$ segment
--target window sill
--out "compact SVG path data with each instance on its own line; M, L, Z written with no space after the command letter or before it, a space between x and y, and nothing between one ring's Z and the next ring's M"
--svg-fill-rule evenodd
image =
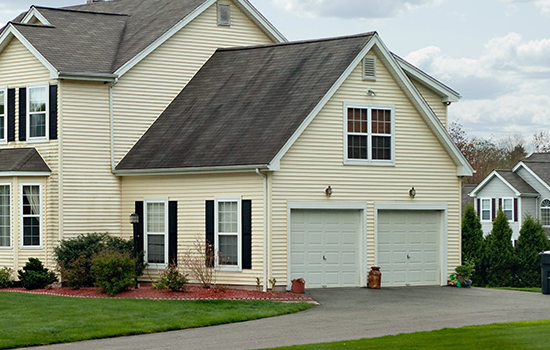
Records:
M43 246L21 246L21 249L24 250L39 250L43 249Z
M395 166L395 161L391 160L390 161L386 161L370 160L372 161L364 160L352 160L346 159L348 160L344 160L344 165L361 166Z
M233 266L221 265L223 266L218 265L217 267L216 265L216 270L220 272L242 272L242 268L237 266Z
M0 246L0 250L11 250L14 248L11 246Z
M38 143L48 143L49 141L49 139L41 138L37 139L27 139L26 142L29 143L35 144Z

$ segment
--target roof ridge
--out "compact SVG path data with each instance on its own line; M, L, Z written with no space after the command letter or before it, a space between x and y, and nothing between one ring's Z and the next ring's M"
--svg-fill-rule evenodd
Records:
M367 32L358 34L350 35L335 37L331 37L316 39L309 39L305 40L293 41L279 43L248 46L220 48L216 51L232 51L247 50L265 48L269 47L288 46L320 42L324 42L340 40L351 39L362 37L366 37L371 36L378 33L376 31Z
M128 17L131 15L127 14L110 12L89 11L79 10L72 9L67 7L59 8L55 8L43 6L33 6L34 8L41 9L54 10L58 11L73 12L88 14L113 15L111 16L124 16ZM80 5L83 6L85 5Z

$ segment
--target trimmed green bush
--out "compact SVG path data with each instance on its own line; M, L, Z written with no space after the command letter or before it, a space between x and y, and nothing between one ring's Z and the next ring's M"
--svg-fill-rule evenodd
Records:
M519 267L519 272L520 286L525 287L541 287L541 270L539 252L550 249L550 243L547 237L540 221L526 214L523 222L515 251Z
M111 250L106 250L97 254L93 260L92 269L92 273L95 280L94 285L110 295L113 296L122 292L135 285L135 274L136 264L134 259L127 253L123 253Z
M466 262L479 262L482 256L484 240L483 235L482 226L478 217L472 204L468 204L465 209L464 216L462 223L462 265Z
M513 287L518 285L517 266L511 239L512 235L512 230L509 225L507 217L500 209L493 223L493 228L491 232L485 239L485 251L483 255L482 263L485 269L485 279L488 286L493 287Z
M14 282L12 275L14 271L14 270L6 266L1 269L0 270L0 288L4 288L12 286Z
M173 291L181 291L185 292L188 281L186 275L182 274L174 264L169 264L167 269L161 274L159 281L153 284L154 289L162 289L167 288Z
M23 269L18 271L18 275L23 287L30 290L35 289L41 289L52 283L58 281L54 272L50 272L47 268L45 268L40 260L35 258L30 258Z

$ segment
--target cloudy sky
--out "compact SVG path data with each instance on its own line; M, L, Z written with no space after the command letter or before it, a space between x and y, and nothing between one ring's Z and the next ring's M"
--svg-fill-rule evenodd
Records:
M459 120L469 136L496 137L522 133L528 141L534 132L550 130L550 0L326 0L250 0L289 40L297 40L353 34L376 30L389 49L461 93L463 99L449 108L450 120ZM84 3L86 0L0 0L0 23L5 23L33 4L54 7Z

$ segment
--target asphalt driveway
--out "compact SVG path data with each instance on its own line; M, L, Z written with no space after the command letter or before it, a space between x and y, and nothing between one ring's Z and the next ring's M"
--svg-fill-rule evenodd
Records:
M301 313L247 322L203 328L118 338L89 341L43 347L38 349L58 350L73 349L85 350L106 349L150 350L158 348L167 349L254 349L288 345L356 339L461 326L525 320L550 319L550 296L538 293L520 292L474 288L468 289L445 287L402 287L376 290L362 288L309 290L305 293L318 301L320 305Z

